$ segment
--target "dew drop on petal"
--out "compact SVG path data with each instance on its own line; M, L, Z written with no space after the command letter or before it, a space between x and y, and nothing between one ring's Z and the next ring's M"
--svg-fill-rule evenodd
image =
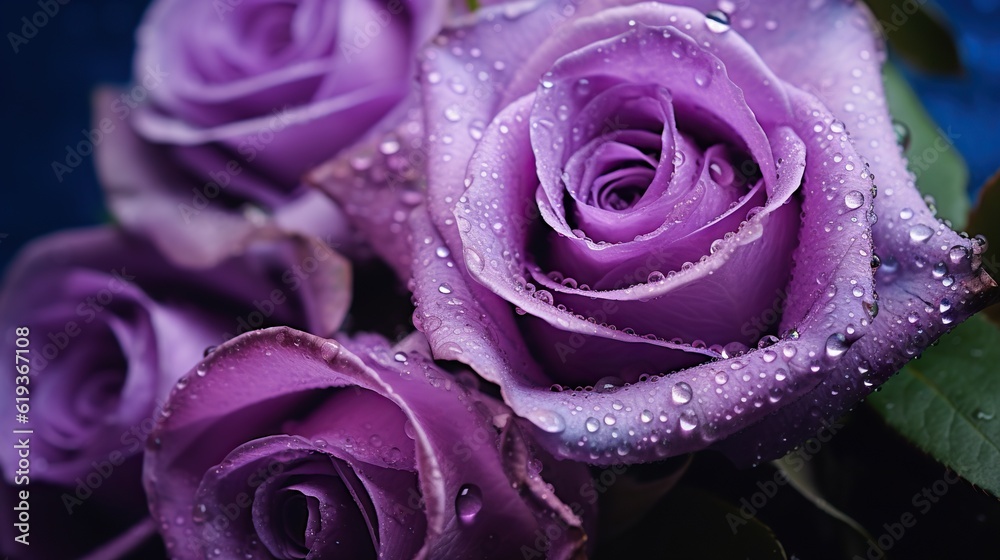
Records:
M923 224L919 224L910 228L909 233L910 240L916 243L925 242L933 235L934 231L929 227Z
M672 400L678 404L685 404L691 400L693 393L692 388L685 382L679 382L672 387L671 394Z
M904 151L909 148L911 136L909 127L903 122L893 120L893 129L895 133L897 143L902 147Z
M949 259L953 263L958 264L969 255L968 251L965 247L956 245L949 250Z
M534 423L547 433L560 433L565 431L566 426L565 421L559 413L549 410L543 410L536 413L534 417Z
M624 385L624 381L618 377L612 376L606 376L597 381L594 385L594 391L600 393L612 393L616 391Z
M864 203L864 196L860 191L853 190L846 194L844 199L846 207L853 210L861 207Z
M474 522L477 515L482 508L483 502L482 497L482 493L479 487L473 484L464 484L459 490L455 500L455 506L456 514L461 522L468 524Z
M825 346L826 355L831 358L838 358L844 354L849 348L845 335L841 333L835 333L827 339Z
M698 425L698 420L696 414L692 411L689 410L682 412L679 418L679 425L683 431L690 431L695 429Z
M730 29L731 25L729 16L724 12L720 10L711 10L706 15L706 25L709 30L715 33L724 33Z

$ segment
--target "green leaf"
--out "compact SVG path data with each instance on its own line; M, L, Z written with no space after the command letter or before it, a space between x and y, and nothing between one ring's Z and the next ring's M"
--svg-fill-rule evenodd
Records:
M1000 372L996 369L1000 361L1000 331L978 314L957 327L948 335L942 338L939 345L926 351L922 359L911 362L894 378L869 397L869 401L891 426L942 463L969 481L1000 497Z
M956 133L938 127L923 107L919 99L900 72L890 64L886 64L883 73L888 104L894 119L904 124L909 130L910 141L906 154L910 170L916 175L918 187L923 194L934 196L939 216L951 221L955 228L964 228L970 207L967 193L968 171L964 160L951 140L958 137Z
M788 559L783 548L769 528L754 517L744 517L737 508L704 491L683 485L675 488L635 527L620 537L601 543L596 559L644 558L655 560L669 560L689 558L734 559L784 560Z
M470 13L474 12L479 9L480 5L479 0L466 0L466 4L468 9Z
M956 44L952 34L937 11L923 2L912 0L865 0L876 19L880 30L893 49L909 63L926 72L957 75L962 73L962 67Z

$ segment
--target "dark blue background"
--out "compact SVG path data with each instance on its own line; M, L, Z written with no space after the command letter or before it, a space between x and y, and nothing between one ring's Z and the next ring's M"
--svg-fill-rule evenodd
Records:
M52 169L52 160L64 161L67 145L75 145L84 138L80 131L90 128L89 95L95 84L124 83L130 78L134 31L148 2L140 0L71 0L14 55L6 33L19 32L25 18L40 10L36 0L3 1L0 6L4 42L0 47L3 70L3 125L2 145L4 192L0 204L0 240L0 270L18 248L31 238L56 229L98 223L107 219L90 156L59 183ZM961 0L942 6L956 35L967 72L963 79L946 79L908 74L937 122L957 134L956 145L970 165L970 190L975 191L1000 165L1000 44L1000 0Z
M84 158L83 162L59 182L52 168L52 160L65 161L67 145L75 145L85 138L81 131L90 128L90 93L95 85L103 83L126 83L130 78L134 31L148 2L133 0L70 0L15 54L7 37L10 31L21 35L22 17L31 18L40 8L35 0L6 0L0 4L3 39L0 50L3 67L3 133L1 137L3 195L0 199L0 233L8 235L0 243L0 267L4 266L16 250L28 240L55 229L99 223L108 219L94 172L92 156Z

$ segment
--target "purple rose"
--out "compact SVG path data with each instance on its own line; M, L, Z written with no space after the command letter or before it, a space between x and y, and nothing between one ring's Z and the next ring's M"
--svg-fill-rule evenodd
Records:
M483 9L464 25L441 33L423 55L423 142L405 158L426 161L425 171L402 186L416 189L426 180L428 204L410 212L402 195L387 209L388 190L371 178L392 169L390 160L376 159L365 173L376 190L374 216L410 215L412 263L397 268L414 274L415 325L426 334L437 358L464 362L501 388L508 405L546 432L542 440L559 455L597 463L646 461L715 446L743 464L776 457L837 418L945 332L996 297L995 283L981 267L982 242L965 238L934 217L918 193L896 140L883 96L880 69L884 53L865 8L852 2L723 3L687 2L691 6L603 1L575 3L552 0L528 6ZM319 178L334 196L339 192L332 163Z
M170 266L148 242L109 227L57 233L32 243L11 266L0 299L0 321L6 348L26 348L25 361L11 359L0 368L5 382L26 388L28 410L15 412L15 398L4 398L0 410L9 418L22 411L28 420L23 427L31 430L31 481L67 486L62 504L71 515L96 487L138 485L138 468L131 479L120 466L140 452L160 406L179 377L201 359L205 350L245 331L278 324L292 324L320 333L333 333L346 313L350 295L350 274L347 262L318 241L286 236L269 237L264 231L244 248L244 254L204 269L186 269ZM18 457L8 452L0 460L5 480L15 481ZM0 443L9 450L19 436L6 429L0 437ZM3 394L10 395L14 388L8 385Z
M159 519L171 557L185 559L221 556L247 558L515 558L537 546L538 557L569 558L583 552L585 523L593 520L592 504L580 496L589 478L582 464L555 460L525 440L508 409L435 366L421 337L413 335L394 347L375 335L363 335L351 340L326 340L285 327L252 332L222 345L177 384L148 443L145 467L146 488L154 518Z
M440 26L446 5L443 1L384 0L221 2L161 0L152 4L138 31L133 88L125 90L103 90L94 98L95 128L106 132L98 147L98 168L113 212L125 226L150 236L178 262L205 264L229 254L255 224L273 213L275 221L295 231L326 237L317 227L337 228L340 222L338 209L299 182L304 172L364 136L412 90L415 50Z

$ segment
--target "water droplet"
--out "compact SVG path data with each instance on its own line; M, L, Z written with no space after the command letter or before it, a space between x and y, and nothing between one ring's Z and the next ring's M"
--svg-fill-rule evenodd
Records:
M949 250L949 259L953 263L957 264L969 257L969 252L965 247L956 245Z
M412 439L416 439L417 435L417 431L411 420L407 419L404 423L404 433L408 438Z
M207 357L210 354L216 350L217 346L213 345L205 348L203 352L203 357Z
M551 305L554 303L554 299L552 295L549 291L545 290L538 290L532 294L532 297L549 305Z
M557 412L549 410L543 410L536 413L534 417L535 424L539 426L543 430L548 433L560 433L564 431L566 427L563 417Z
M654 271L648 274L647 281L649 283L656 283L661 282L665 280L665 276L662 272L658 271Z
M700 70L696 70L694 74L694 79L696 84L701 87L707 87L711 82L712 78L711 74L708 70L702 69Z
M194 506L192 514L192 521L196 524L200 524L204 522L207 518L208 509L205 503L199 503Z
M777 336L773 335L765 335L758 341L757 345L758 349L761 349L769 347L779 342L780 340Z
M693 393L691 386L685 382L679 382L673 386L671 392L672 400L678 404L685 404L691 400Z
M438 257L442 258L446 258L450 255L450 251L447 247L443 246L439 246L435 251L435 253Z
M709 30L715 33L724 33L730 29L731 25L729 16L724 12L720 10L711 10L706 15L706 25Z
M911 208L904 208L900 210L899 216L903 220L908 220L913 217L914 213Z
M749 347L740 342L736 342L734 341L724 346L721 353L722 358L727 359L741 355L749 351Z
M846 352L849 347L845 335L841 333L833 333L827 340L825 346L826 355L831 358L838 358Z
M879 305L877 300L869 302L866 301L862 303L866 311L872 319L876 318L880 310Z
M855 190L847 193L844 198L845 204L849 209L856 209L860 207L864 204L864 195L860 192Z
M393 357L393 359L397 362L402 363L406 363L408 358L407 359L407 354L402 352L396 352Z
M616 391L624 385L624 381L620 378L613 376L607 376L598 380L594 385L594 391L600 393L612 393Z
M784 391L781 387L772 387L769 391L768 401L772 403L776 403L782 398Z
M729 378L725 372L720 372L715 375L715 382L720 385L723 385L727 383Z
M438 287L438 291L443 294L451 294L452 290L449 284L445 283L443 283Z
M481 491L479 487L473 484L464 484L459 490L455 500L455 507L456 513L460 521L466 524L471 524L475 519L481 509L483 504Z
M451 122L456 122L461 119L461 115L458 106L454 105L449 105L444 111L444 115L447 120Z
M387 155L391 155L397 153L400 149L400 144L398 140L393 136L389 136L382 141L379 146L379 150L382 154Z
M694 411L686 410L679 417L679 425L683 431L690 431L694 429L698 426L698 419Z
M981 249L981 252L986 252L989 246L989 242L985 236L981 234L977 234L973 239L974 243Z
M204 377L207 373L208 369L206 364L202 363L200 364L199 364L196 370L196 375L200 377Z
M640 414L640 420L644 423L648 423L652 421L654 416L652 412L648 409L644 409Z
M382 454L383 461L388 465L393 465L399 462L402 456L401 450L397 447L390 447L385 450Z
M844 132L846 128L845 124L841 121L837 120L833 120L830 125L830 131L837 134Z
M919 224L910 228L909 233L910 240L916 243L925 242L934 234L934 230L923 224Z
M340 350L340 346L337 342L331 341L325 341L320 348L320 355L323 360L329 362L335 359L339 354Z
M915 312L911 312L907 315L907 319L910 324L914 324L918 322L919 320L919 315Z
M904 123L894 120L892 124L895 134L897 143L902 147L904 151L909 148L911 137L911 133L909 127Z
M585 427L588 432L593 433L597 431L601 427L599 422L596 418L590 417L585 421Z
M613 426L616 422L616 418L613 414L609 413L604 416L604 423L609 426Z

